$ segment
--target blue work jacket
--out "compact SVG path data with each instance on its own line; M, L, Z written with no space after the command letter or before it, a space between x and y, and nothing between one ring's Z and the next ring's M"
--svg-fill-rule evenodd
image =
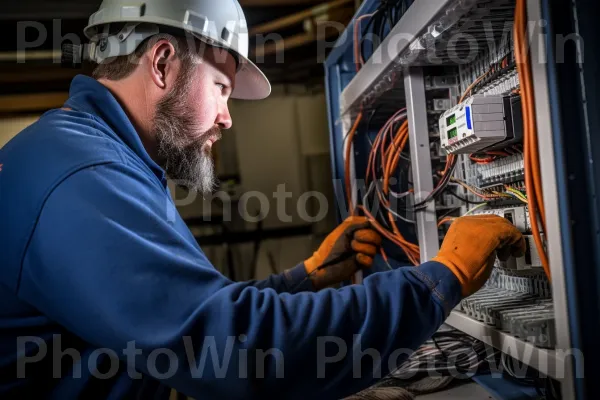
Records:
M460 299L460 283L444 265L434 262L370 275L362 284L315 292L301 264L263 281L233 282L213 267L174 207L164 171L150 158L124 110L109 90L92 78L78 75L73 81L65 108L48 111L0 150L0 399L31 396L58 399L87 398L131 399L167 398L171 387L196 399L265 399L270 397L300 399L337 399L363 389L395 367L435 332Z

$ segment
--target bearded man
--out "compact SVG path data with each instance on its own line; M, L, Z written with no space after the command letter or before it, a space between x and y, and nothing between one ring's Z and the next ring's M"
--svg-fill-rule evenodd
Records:
M237 27L246 25L236 0L149 0L137 6L131 1L105 0L85 31L92 42L91 59L99 64L92 77L75 76L64 108L49 111L0 150L0 349L0 398L94 398L131 399L168 398L171 388L197 399L339 398L363 389L398 364L435 332L462 298L475 292L486 282L495 258L524 253L524 237L505 219L492 216L460 218L453 223L436 258L421 265L372 274L361 284L331 288L372 263L382 240L364 217L350 217L332 232L315 253L296 266L262 281L233 282L214 268L175 209L167 184L167 176L195 191L210 192L216 186L210 148L233 123L227 106L229 98L262 99L270 94L270 85L262 73L247 57L247 37Z

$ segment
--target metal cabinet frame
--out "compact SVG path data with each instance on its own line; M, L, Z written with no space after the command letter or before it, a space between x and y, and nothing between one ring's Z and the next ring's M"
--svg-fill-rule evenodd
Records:
M588 17L594 2L577 6L575 1L553 2L549 0L526 0L529 20L539 22L529 27L542 31L544 40L534 40L531 44L531 60L548 60L532 64L544 198L546 209L547 235L556 322L557 350L541 349L457 312L452 312L446 323L503 351L560 381L564 399L585 398L591 387L600 386L600 383L586 383L583 379L583 367L594 360L583 360L583 353L577 349L593 350L589 335L582 334L580 328L588 325L600 330L600 319L597 314L590 322L579 314L583 298L594 302L586 305L588 310L600 310L598 291L591 292L599 287L600 244L599 203L595 191L600 175L595 175L592 160L600 150L600 139L590 134L591 129L599 128L598 111L590 117L588 97L595 100L599 92L586 85L591 82L598 89L598 76L578 65L559 65L555 64L556 32L578 29L598 33ZM397 34L417 36L440 12L457 0L417 0L380 46L377 64L368 60L357 74L354 69L352 43L354 21L358 16L373 12L377 8L378 0L367 0L362 5L325 62L326 90L329 119L332 171L335 182L343 182L345 145L353 145L344 140L353 118L353 111L364 99L365 93L377 83L394 64L394 60L410 43L390 51L390 38ZM420 65L405 65L402 71L403 79L395 84L404 88L409 124L411 156L415 193L426 193L433 190L423 75ZM417 235L423 260L432 258L438 250L437 223L423 213L417 217ZM588 245L591 273L596 280L579 293L577 289L585 279L577 269L581 264L582 239ZM571 103L565 104L565 77L572 77L572 84L581 85L571 95ZM577 132L566 132L567 108L579 118L576 124L570 124ZM581 216L581 211L589 213L589 225L573 225L573 216ZM343 185L336 184L336 198L343 203L345 197ZM569 148L573 144L586 153L577 159ZM592 201L582 203L582 198L573 198L575 192ZM588 22L579 27L578 22Z

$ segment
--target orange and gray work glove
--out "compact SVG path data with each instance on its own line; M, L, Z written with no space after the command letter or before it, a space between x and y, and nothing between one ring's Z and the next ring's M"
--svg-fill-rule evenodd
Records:
M495 215L477 215L457 218L451 225L445 237L438 255L432 259L447 266L457 278L461 284L463 297L469 296L477 291L485 284L491 273L496 256L503 261L507 260L510 256L519 257L524 256L526 249L525 241L519 230L506 219Z
M354 273L363 268L370 268L373 263L373 258L379 250L382 240L381 236L373 229L365 217L349 217L332 232L327 237L316 252L308 259L304 263L305 268L314 286L317 290L342 282L351 278Z

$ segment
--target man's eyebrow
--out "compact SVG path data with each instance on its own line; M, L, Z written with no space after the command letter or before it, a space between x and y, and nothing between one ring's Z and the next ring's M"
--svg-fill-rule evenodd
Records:
M226 82L228 86L231 87L233 86L234 79L234 75L230 75L227 73L220 71L219 72L226 81L225 84Z

